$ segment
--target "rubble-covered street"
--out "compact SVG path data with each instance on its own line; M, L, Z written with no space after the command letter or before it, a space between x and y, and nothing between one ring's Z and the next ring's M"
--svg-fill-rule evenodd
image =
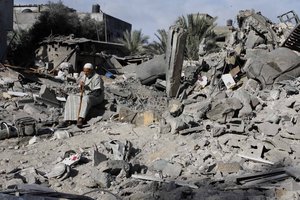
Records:
M168 33L169 40L166 53L152 58L144 57L124 57L113 55L108 52L97 54L98 58L104 60L113 68L115 73L106 73L102 77L104 81L105 99L103 104L93 107L84 126L80 129L75 124L62 128L58 125L63 119L64 107L68 94L79 92L75 73L52 75L43 65L32 68L24 68L7 64L0 64L0 199L162 199L299 199L300 187L300 63L299 22L293 24L284 20L279 23L273 23L260 13L248 10L237 13L238 27L231 26L219 52L207 52L205 46L200 47L198 61L183 60L186 31L179 27L171 26ZM60 38L44 41L41 45L84 45L90 41L76 39L69 37L64 41ZM59 64L61 72L70 66Z

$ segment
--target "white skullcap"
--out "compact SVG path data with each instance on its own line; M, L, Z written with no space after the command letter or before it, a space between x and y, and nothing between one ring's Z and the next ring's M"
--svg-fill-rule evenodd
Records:
M93 65L90 63L86 63L83 68L89 69L93 69Z

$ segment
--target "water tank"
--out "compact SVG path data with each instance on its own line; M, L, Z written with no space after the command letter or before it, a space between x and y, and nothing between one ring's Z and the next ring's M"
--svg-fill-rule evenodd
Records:
M228 26L232 26L233 22L233 20L232 19L228 19L226 22L227 27Z
M100 5L98 4L94 4L96 5L92 5L92 13L100 13Z
M30 9L26 9L22 10L22 13L30 13L34 12Z

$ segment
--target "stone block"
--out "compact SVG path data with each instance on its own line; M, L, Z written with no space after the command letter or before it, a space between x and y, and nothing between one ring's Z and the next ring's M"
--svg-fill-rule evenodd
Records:
M257 124L257 125L259 132L265 135L270 136L274 136L278 134L280 127L278 124L274 124L269 122L264 122L260 124Z
M104 188L109 188L111 185L112 178L110 174L105 172L100 171L97 169L93 169L91 172L91 176L92 180L94 180L97 184L99 187Z
M171 163L165 160L161 159L159 160L154 161L150 167L150 169L155 170L153 171L161 172L164 177L169 177L176 178L180 175L182 170L182 166L180 164L176 163Z
M211 103L210 100L204 100L204 101L193 103L184 106L183 114L192 116L193 117L195 121L199 121L204 117L207 112L211 107Z
M272 149L270 150L264 154L264 158L273 162L276 163L283 161L284 159L289 157L289 153L285 151L281 151L277 149Z
M49 88L45 85L42 85L39 93L39 97L36 97L37 100L42 102L46 104L47 105L51 106L58 107L60 106L60 102L56 99L56 95L55 91Z
M120 170L124 170L126 173L128 175L131 168L131 165L125 161L123 160L108 160L100 163L97 167L97 169L101 170L103 172L109 173L109 174L113 175L117 175L122 171Z
M183 110L183 106L181 102L181 101L174 99L175 100L171 100L169 104L169 110L171 115L175 117L179 116L182 112Z
M240 164L236 162L230 163L226 163L220 162L218 163L217 164L217 170L224 174L235 173L239 172L241 168Z
M231 119L227 124L226 122L226 132L233 133L244 133L245 131L245 124L243 120L242 119L234 118L235 119Z
M24 108L25 105L30 103L34 103L34 99L32 98L26 98L24 99L19 99L17 102L17 104L18 108L22 108L20 109Z
M231 119L234 114L235 111L240 110L243 106L241 102L241 101L236 98L228 98L226 99L221 101L216 104L211 110L207 112L206 116L210 119L215 121L217 120L222 122L226 122L226 118L227 120Z
M12 179L8 181L5 183L7 189L14 189L17 185L24 184L24 182L20 179Z

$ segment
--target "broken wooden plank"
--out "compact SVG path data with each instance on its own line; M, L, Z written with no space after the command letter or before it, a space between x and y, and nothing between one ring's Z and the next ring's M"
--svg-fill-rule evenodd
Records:
M181 181L173 180L168 180L155 177L147 175L139 174L134 174L130 177L137 179L145 180L150 181L162 182L167 183L174 182L176 185L188 187L195 189L198 189L198 186Z
M253 173L240 176L236 178L236 181L239 183L243 184L247 182L253 181L255 180L269 177L274 176L285 174L285 170L282 168L277 168L279 169L275 169L267 172Z
M247 182L244 184L245 186L256 185L262 183L268 182L275 181L283 180L289 178L290 176L286 174L281 174L277 175L269 177L262 177L259 179Z
M257 158L248 156L247 155L237 154L239 156L246 159L254 161L263 163L267 164L274 165L274 162L269 161L261 158Z
M179 131L180 136L181 135L185 135L196 132L200 132L204 130L203 126L197 126L199 127L195 127L186 129Z

